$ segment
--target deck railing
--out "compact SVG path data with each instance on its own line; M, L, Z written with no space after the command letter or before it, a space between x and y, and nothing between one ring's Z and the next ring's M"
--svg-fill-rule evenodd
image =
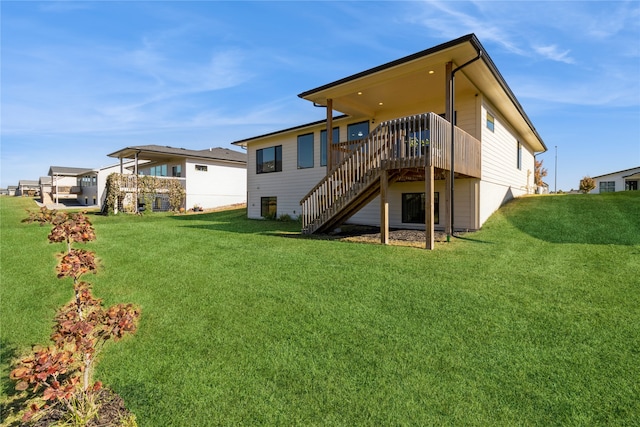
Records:
M383 169L421 168L428 166L450 171L451 160L451 130L449 122L435 113L426 113L382 122L364 140L335 143L331 150L332 159L336 161L335 165L319 183L301 200L302 212L302 230L306 233L312 233L325 222L346 206L363 191L378 180ZM454 128L455 136L455 171L473 177L480 177L480 142L459 128Z
M134 174L119 174L120 191L133 192L138 191L138 179L144 176L142 175L139 176ZM184 189L186 185L186 179L177 177L169 177L155 176L159 183L166 183L166 185L161 185L155 188L160 192L166 192L170 189L169 184L171 181L175 181L179 182Z

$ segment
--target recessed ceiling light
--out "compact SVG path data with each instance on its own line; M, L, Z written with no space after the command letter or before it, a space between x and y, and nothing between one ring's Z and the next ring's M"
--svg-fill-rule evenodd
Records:
M362 95L362 92L360 91L356 94L361 95Z
M434 74L435 71L434 70L430 70L429 69L428 74Z
M379 102L379 105L382 106L383 104L383 102Z

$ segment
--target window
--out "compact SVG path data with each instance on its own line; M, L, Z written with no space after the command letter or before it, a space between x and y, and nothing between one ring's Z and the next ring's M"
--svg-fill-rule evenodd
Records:
M347 130L348 141L360 140L364 138L368 135L369 131L369 121L365 121L348 125Z
M327 134L326 130L322 130L320 134L320 144L321 142L320 153L321 158L320 161L320 166L327 166ZM339 143L339 127L334 127L332 133L333 144Z
M486 116L486 127L492 132L494 132L495 126L495 119L493 115L487 111Z
M626 181L625 186L627 191L637 191L638 189L638 182L637 180L635 181Z
M151 167L149 170L149 175L154 176L167 176L167 166L166 164L164 165L160 165Z
M522 145L518 140L517 145L517 169L520 170L522 169Z
M277 197L261 197L261 216L264 218L276 218L277 212Z
M257 150L256 154L257 174L265 173L276 172L282 171L282 145Z
M314 164L314 133L308 133L310 134L300 135L297 137L298 159L298 169L309 168L313 168Z
M208 171L208 166L206 165L195 165L195 170L198 171L204 171L204 172Z
M172 166L172 176L175 177L181 177L182 174L181 169L181 165L175 165L177 166Z
M615 181L601 181L599 184L599 191L600 193L609 192L615 192Z
M408 223L425 224L425 193L402 193L402 223ZM434 192L434 223L439 224L439 192Z

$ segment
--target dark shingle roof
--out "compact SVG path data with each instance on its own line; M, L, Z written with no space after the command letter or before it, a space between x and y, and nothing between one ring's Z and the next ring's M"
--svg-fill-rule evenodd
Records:
M59 166L51 166L48 174L49 176L54 175L60 175L75 176L87 173L93 171L93 169L89 168L65 167Z
M126 147L108 155L110 157L134 158L135 153L139 153L140 157L144 159L145 154L150 155L156 154L165 155L173 155L186 158L190 157L220 160L242 163L247 163L247 154L229 149L219 147L200 150L195 150L156 145L144 145L138 146Z

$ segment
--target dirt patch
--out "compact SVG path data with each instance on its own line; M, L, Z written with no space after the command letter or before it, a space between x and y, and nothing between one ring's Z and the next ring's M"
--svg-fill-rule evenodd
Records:
M317 238L331 240L336 240L366 243L375 243L380 244L381 240L381 236L379 227L356 225L343 225L342 227L330 233L324 234L313 234ZM403 229L389 229L389 244L398 246L425 247L426 238L426 234L424 230ZM434 240L437 242L446 242L446 234L441 231L435 231Z
M123 399L116 393L108 389L103 389L97 392L96 400L99 405L98 417L91 420L85 425L88 427L110 427L135 426L135 416L125 407ZM61 425L67 414L67 409L60 403L58 403L49 408L40 416L35 421L19 424L19 427L47 427Z

